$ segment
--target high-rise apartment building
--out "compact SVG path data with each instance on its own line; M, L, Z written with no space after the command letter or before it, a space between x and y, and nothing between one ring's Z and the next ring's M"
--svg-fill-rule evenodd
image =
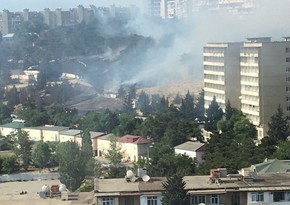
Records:
M251 38L243 44L240 55L241 57L241 110L252 122L258 129L258 137L261 138L267 134L268 126L271 116L276 114L279 104L288 118L290 115L290 43L289 38L285 38L285 41L273 42L272 43L271 38Z
M239 98L240 94L240 51L241 43L208 43L204 49L203 53L204 59L204 86L205 104L205 108L208 108L213 99L214 95L216 98L216 100L223 109L225 109L225 106L228 101L235 107L240 107L240 102Z
M267 135L269 119L277 112L279 104L289 120L290 118L290 38L285 38L285 41L273 42L270 37L265 38L249 38L247 42L242 43L208 44L204 49L204 79L205 101L205 108L207 108L214 96L215 96L222 109L227 101L230 100L231 105L241 110L257 128L259 140Z
M2 35L5 35L9 33L11 29L12 24L11 21L11 15L9 11L7 10L3 10L2 14L1 12L0 15L0 33L1 31Z

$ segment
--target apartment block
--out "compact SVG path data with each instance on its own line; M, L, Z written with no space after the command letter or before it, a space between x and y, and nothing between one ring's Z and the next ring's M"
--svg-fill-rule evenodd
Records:
M261 138L267 134L268 126L271 116L275 114L279 105L280 105L287 117L289 118L290 114L290 38L285 38L285 41L273 42L272 43L271 38L250 38L247 43L246 41L241 48L240 58L241 60L240 64L241 70L241 110L252 122L258 129L258 137Z
M289 120L290 118L290 38L287 38L283 41L273 41L268 37L250 38L244 43L230 43L208 44L204 49L204 79L205 101L205 108L207 108L215 95L217 101L223 109L228 100L230 101L232 106L242 110L242 111L250 120L257 127L259 140L266 136L270 119L277 111L279 104Z
M225 109L226 102L230 101L232 106L240 108L240 102L239 98L240 94L240 48L243 43L208 43L204 48L203 54L204 58L204 82L205 108L207 109L212 101L214 96L216 97L216 100L223 109Z

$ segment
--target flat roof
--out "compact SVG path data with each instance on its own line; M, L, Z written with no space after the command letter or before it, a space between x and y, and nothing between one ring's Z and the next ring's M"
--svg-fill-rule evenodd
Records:
M90 131L89 134L90 132L91 139L97 138L102 136L106 135L106 133L100 132L96 132Z
M59 131L68 130L69 128L70 127L56 126L38 126L36 127L27 127L24 129L29 129L40 130L55 131Z
M273 174L264 174L258 175L258 177L251 180L246 180L235 178L225 177L227 178L220 178L219 183L211 183L210 176L185 176L183 179L186 184L185 188L189 191L189 193L195 194L202 193L204 194L219 193L221 194L230 191L249 191L270 190L268 191L290 190L290 173L275 173ZM134 182L127 182L125 178L111 179L95 179L95 193L106 195L125 195L131 193L141 194L155 192L161 192L163 189L163 183L167 181L165 177L153 177L147 182L140 181Z
M69 129L71 130L65 130L60 132L61 135L66 135L73 136L78 135L82 133L83 133L83 131L74 129Z
M26 127L24 126L26 125L22 122L10 122L12 123L3 124L5 125L0 125L0 127L5 128L11 128L18 129Z
M177 146L174 147L174 149L179 149L189 151L196 151L205 145L205 143L195 142L191 141L187 141L189 142L186 142Z

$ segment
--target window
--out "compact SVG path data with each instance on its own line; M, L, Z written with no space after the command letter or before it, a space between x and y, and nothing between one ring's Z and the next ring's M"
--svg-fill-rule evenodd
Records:
M290 72L290 67L286 67L286 72Z
M290 97L288 95L286 98L287 103L288 102L290 102Z
M102 198L102 205L114 205L114 198L110 197L106 197Z
M274 192L273 196L274 202L285 201L285 192Z
M191 205L199 205L201 203L205 203L206 198L205 195L195 195L197 196L192 196L191 199Z
M290 87L286 87L286 92L290 92Z
M251 193L252 198L252 202L263 202L264 200L264 193L262 192L255 192Z
M290 53L290 48L286 48L285 51L286 53Z
M219 204L219 196L217 195L211 195L211 204Z
M286 60L286 62L290 62L290 57L287 57Z
M286 77L286 81L289 82L290 81L290 77Z
M157 205L157 201L158 197L156 196L148 196L147 199L147 205Z
M287 106L286 110L289 111L290 111L290 106Z

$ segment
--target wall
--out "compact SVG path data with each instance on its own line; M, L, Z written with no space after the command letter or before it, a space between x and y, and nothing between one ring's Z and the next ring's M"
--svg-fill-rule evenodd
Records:
M28 136L31 140L35 141L39 141L42 140L42 131L39 129L21 128L23 129L21 130L28 132Z

